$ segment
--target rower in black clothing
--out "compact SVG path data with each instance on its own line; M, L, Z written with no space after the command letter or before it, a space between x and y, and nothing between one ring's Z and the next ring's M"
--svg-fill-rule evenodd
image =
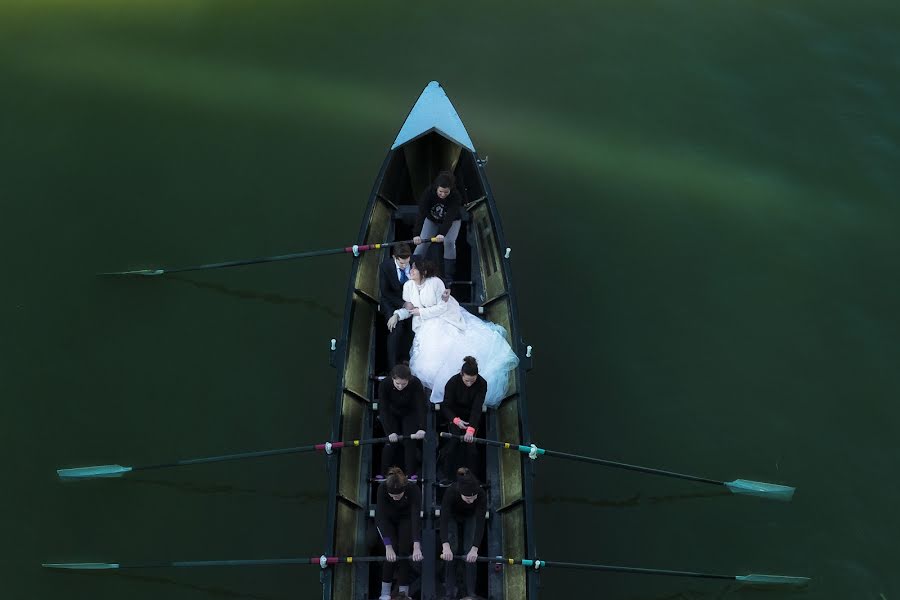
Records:
M380 537L385 545L385 560L382 570L382 585L379 600L391 600L391 591L394 573L396 568L399 590L398 599L407 599L409 590L409 564L407 559L398 561L397 556L411 556L412 561L422 561L421 542L422 529L420 516L421 502L421 492L416 484L408 481L400 467L392 467L389 471L386 480L378 487L375 520Z
M476 564L479 546L483 536L487 501L477 478L464 467L457 470L457 479L446 491L442 502L440 520L440 535L442 543L441 558L445 561L444 586L446 597L452 599L457 598L458 561L454 561L454 553L465 555L465 581L467 596L474 596L476 583Z
M426 399L424 389L419 379L412 375L408 364L401 363L394 366L389 376L380 382L379 393L379 415L383 428L389 439L389 443L385 445L382 452L381 473L386 473L388 468L398 464L395 458L399 434L404 436L403 442L404 467L414 480L419 468L416 452L415 440L425 438L425 409Z
M465 465L460 465L459 453L461 449L457 438L448 438L444 448L445 461L444 466L445 479L449 482L459 466L465 466L475 472L477 457L477 450L472 442L478 427L487 390L487 381L478 374L478 363L474 357L466 356L460 372L449 379L445 386L444 399L441 405L441 413L448 420L451 433L463 433L465 442L470 442L465 445Z

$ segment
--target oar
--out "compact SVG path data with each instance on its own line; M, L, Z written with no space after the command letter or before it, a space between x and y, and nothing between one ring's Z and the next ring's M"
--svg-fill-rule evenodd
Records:
M751 495L782 501L790 501L795 491L793 487L741 479L728 482L721 481L690 475L596 458L545 449L534 446L527 446L505 442L501 442L479 438L474 438L475 442L512 450L516 450L534 457L545 455L601 465L628 470L724 486L733 493ZM461 439L465 436L442 432L441 437L455 437Z
M264 566L301 564L318 565L324 569L327 565L372 562L382 562L386 560L383 555L373 556L336 556L328 557L323 555L319 557L268 559L234 560L180 561L167 562L105 563L101 562L85 563L42 563L45 568L77 570L102 570L234 566ZM498 557L478 557L478 561L530 567L536 570L549 567L641 574L732 580L742 583L758 585L805 585L810 579L806 577L754 574L744 575L729 575L608 565L522 559ZM410 560L411 556L398 556L396 560ZM464 560L466 555L455 555L455 559Z
M733 580L742 583L756 585L793 585L798 586L807 584L810 579L806 577L759 574L739 575L729 575L695 572L657 569L606 565L508 558L500 556L496 557L479 557L478 562L492 562L529 567L536 569L550 567L641 574L699 578ZM460 555L455 558L464 558L464 555Z
M342 563L367 562L381 562L386 560L384 556L334 556L328 557L323 555L318 557L235 560L172 561L139 562L131 563L108 563L100 562L78 563L43 563L41 567L56 569L81 570L105 570L159 568L208 567L229 566L263 566L304 564L324 566ZM398 556L398 560L409 560L410 556Z
M279 455L317 451L325 451L329 453L334 449L372 444L384 443L390 441L388 437L345 441L340 441L296 447L257 451L209 457L181 460L170 463L138 466L104 465L64 469L57 469L58 476L64 480L101 478L106 477L119 477L128 472L182 466ZM404 435L397 438L403 439Z
M353 253L356 257L361 252L386 248L403 243L412 244L414 240L406 240L363 245L357 245L346 247L311 251L273 256L206 264L194 266L177 268L165 268L145 269L129 271L101 273L98 275L111 276L134 275L147 276L156 276L171 273L222 268L245 265L282 261L344 253ZM427 240L433 243L439 242L435 236Z

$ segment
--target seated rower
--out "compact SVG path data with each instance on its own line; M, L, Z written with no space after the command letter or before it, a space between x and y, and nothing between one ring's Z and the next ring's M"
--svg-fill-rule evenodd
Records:
M420 514L421 504L421 492L416 484L408 481L403 471L398 467L391 467L384 483L380 484L377 494L375 521L378 532L385 546L385 561L382 568L382 585L379 600L391 600L391 591L394 573L396 569L399 588L399 599L408 599L409 585L409 560L398 560L398 556L411 556L412 561L422 561L421 542L422 531Z
M465 202L459 189L457 189L454 175L448 171L441 171L430 186L423 191L418 202L418 213L414 231L420 232L414 238L416 256L424 257L431 244L429 240L433 237L443 243L444 275L448 285L455 277L457 253L456 243L461 227L462 206Z
M440 520L440 534L442 545L441 558L445 561L444 586L446 598L457 599L459 562L454 561L454 554L465 555L465 582L467 596L475 596L476 574L476 564L479 546L483 536L487 503L486 496L482 491L479 480L465 468L459 468L456 480L447 490L442 501Z
M447 381L444 391L444 400L441 405L441 413L448 420L450 433L463 435L465 443L465 459L461 460L458 455L461 449L458 438L449 438L444 445L444 466L445 480L449 482L459 466L465 466L474 472L477 461L477 450L472 441L479 425L488 386L487 382L479 373L477 360L471 356L466 356L459 372Z
M398 436L403 435L403 466L414 480L419 467L415 440L423 439L425 435L425 411L426 399L424 389L418 378L412 375L408 364L401 363L394 366L389 376L379 383L379 416L383 428L389 439L389 443L382 448L381 473L385 474L390 466L399 464L396 460Z

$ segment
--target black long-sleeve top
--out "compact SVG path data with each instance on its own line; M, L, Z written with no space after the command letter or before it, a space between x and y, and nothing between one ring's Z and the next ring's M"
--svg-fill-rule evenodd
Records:
M411 536L413 542L421 542L421 492L415 483L407 482L404 496L398 501L393 500L388 494L386 484L382 483L379 487L377 493L376 512L375 517L376 525L381 534L385 545L393 545L394 541L398 539L397 526L401 519L409 519L411 523Z
M449 543L449 525L450 519L463 520L474 515L475 519L475 531L473 541L473 546L479 546L483 535L487 502L485 493L480 491L475 501L471 504L466 503L461 497L458 488L457 483L453 483L446 491L442 501L440 521L440 535L442 543ZM469 548L465 548L463 552L468 552Z
M417 377L412 376L404 390L397 390L394 386L390 376L380 382L379 391L379 413L385 432L389 435L393 433L400 433L400 427L404 417L411 413L415 414L419 430L425 430L425 408L426 400L423 385ZM402 432L405 434L416 433L412 432Z
M487 389L487 382L480 374L471 387L464 385L462 374L458 373L450 378L445 386L444 400L441 404L441 413L452 422L453 418L459 417L477 430L481 416Z
M462 206L462 196L456 188L452 188L447 198L442 199L437 196L437 186L431 185L421 194L418 205L419 209L416 224L414 231L421 233L425 218L429 219L438 225L438 234L445 235L449 230L455 220L459 220Z

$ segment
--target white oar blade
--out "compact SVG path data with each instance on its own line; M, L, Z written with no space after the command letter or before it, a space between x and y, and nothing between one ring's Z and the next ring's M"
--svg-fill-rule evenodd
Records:
M118 569L120 565L117 563L45 563L41 565L45 568L63 569L84 570L101 570Z
M58 476L63 480L83 479L112 477L119 477L126 473L131 471L133 467L126 467L119 465L100 465L98 466L64 469L57 469Z
M791 585L800 586L805 585L809 582L810 578L806 577L770 575L760 574L751 574L743 576L736 576L735 579L743 583L758 585Z
M790 501L795 491L794 487L740 479L725 483L725 485L732 493L752 495L780 501Z

